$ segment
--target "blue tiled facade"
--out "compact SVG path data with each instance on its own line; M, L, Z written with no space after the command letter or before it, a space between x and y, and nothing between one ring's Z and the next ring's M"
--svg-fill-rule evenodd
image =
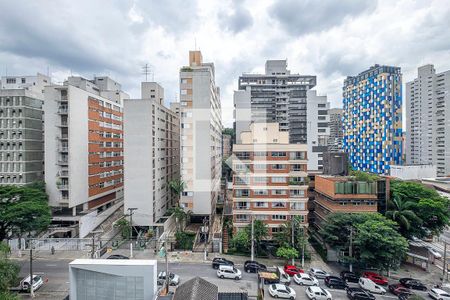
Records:
M356 170L380 174L388 174L390 166L402 164L402 75L399 67L382 66L376 65L354 77L349 77L344 81L343 94L343 150L348 153L350 165Z

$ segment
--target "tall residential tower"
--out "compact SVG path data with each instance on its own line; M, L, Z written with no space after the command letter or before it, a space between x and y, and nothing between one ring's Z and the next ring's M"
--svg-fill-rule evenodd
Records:
M265 74L249 74L245 73L239 77L238 88L234 95L236 142L240 143L240 132L249 130L250 123L279 123L280 131L289 131L289 139L290 143L307 144L307 122L306 111L307 107L306 92L316 85L316 76L293 74L287 68L287 60L266 60Z
M407 116L406 125L407 129L406 134L406 160L408 164L416 165L425 164L431 164L437 166L437 176L450 176L450 97L449 93L450 89L450 71L446 71L441 73L436 73L433 65L426 65L418 68L418 77L410 82L406 83L406 108Z
M351 166L357 170L381 174L388 174L390 165L397 165L402 163L402 75L399 67L376 65L355 76L350 76L345 79L343 89L343 118L344 134L343 145L344 151L348 153Z
M42 107L44 99L44 86L51 84L49 77L38 73L36 76L9 76L1 77L0 84L0 185L23 185L38 181L43 181L44 161L43 120L43 114Z
M191 211L194 216L210 216L215 208L220 189L220 182L222 162L222 132L220 94L215 82L215 69L213 63L203 63L201 51L189 51L189 65L180 68L180 85L181 141L181 176L185 186L180 202L181 207Z

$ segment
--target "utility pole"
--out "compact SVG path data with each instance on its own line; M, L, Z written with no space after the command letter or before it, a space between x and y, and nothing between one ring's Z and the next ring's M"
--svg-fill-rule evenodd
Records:
M132 241L133 229L132 216L135 210L137 210L137 208L128 208L130 219L130 258L133 258L133 248Z
M32 251L33 247L33 241L34 240L30 239L30 297L33 298L34 298L33 282L33 255Z
M292 246L295 250L295 231L294 216L291 217L292 236L291 238L292 242ZM295 259L293 256L292 261L292 265L296 264L295 263Z
M444 239L444 252L443 263L443 267L442 272L443 270L442 277L442 283L444 282L446 274L446 272L448 276L447 263L447 243Z
M251 261L254 261L254 224L253 215L250 215L251 219Z
M352 246L353 242L353 227L350 227L350 236L349 251L349 255L350 259L354 258L352 257L353 253L352 252L353 248L352 250L353 244ZM353 265L351 260L349 266L349 271L352 272L353 270Z
M303 270L304 267L304 263L305 253L305 243L306 245L305 236L305 225L304 224L302 228L303 230L302 250L302 260L301 264Z

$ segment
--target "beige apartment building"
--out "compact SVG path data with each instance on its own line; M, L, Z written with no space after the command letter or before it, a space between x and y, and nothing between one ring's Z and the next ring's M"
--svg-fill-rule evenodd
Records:
M222 150L222 137L221 106L218 88L215 83L215 69L213 63L203 63L201 51L189 51L189 65L180 68L180 99L181 171L181 176L186 185L180 201L180 206L192 212L193 216L210 216L215 208L220 189Z
M307 226L307 207L308 197L307 192L308 188L307 173L307 144L289 144L289 132L280 130L278 123L252 123L249 131L242 131L240 137L241 143L233 145L233 153L236 157L233 161L233 225L235 231L248 225L252 219L264 221L270 228L269 235L280 232L282 224L294 216L300 216L305 226Z

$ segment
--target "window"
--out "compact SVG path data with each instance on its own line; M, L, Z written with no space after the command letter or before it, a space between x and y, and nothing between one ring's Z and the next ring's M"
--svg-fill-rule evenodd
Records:
M268 202L255 202L255 207L258 208L268 208Z
M278 227L273 227L272 229L271 227L271 232L274 233L281 233L282 232L282 228Z
M184 78L182 78L181 81L182 84L187 84L188 82L188 80Z
M272 177L271 180L272 183L286 183L286 179L288 178L285 177Z
M245 177L235 177L235 184L240 185L248 185L250 180L249 179L251 178L243 176Z
M250 206L248 202L237 202L236 209L249 209Z
M272 164L272 170L281 170L285 169L285 165L283 164Z
M272 204L272 208L286 208L287 206L286 202L273 202Z
M254 215L255 220L259 220L264 221L269 219L269 216L267 215Z
M326 104L318 104L318 107L321 108L326 108Z
M249 195L249 190L247 189L238 189L236 190L235 191L235 197L248 197Z
M239 214L235 215L235 218L236 222L245 222L249 220L248 215L244 215Z
M267 168L266 164L254 164L254 170L266 170L266 166Z
M254 183L257 184L263 184L267 183L267 178L265 177L254 177L253 180Z
M293 197L304 197L305 195L304 190L290 190L290 196Z
M287 220L287 216L285 215L272 215L272 220Z
M318 132L319 133L325 133L326 131L326 129L320 129L319 127Z
M258 152L254 152L254 156L257 157L266 157L267 155L267 153L266 152L256 151Z
M250 153L248 152L235 152L236 157L242 160L246 160L250 159Z
M14 78L7 78L6 81L7 84L15 84L16 83L16 79Z
M253 190L254 195L268 195L268 190L264 190L256 189L258 190Z
M291 203L290 204L290 209L293 210L305 210L305 203L303 202L293 202Z
M186 89L182 89L181 91L181 95L187 95L187 90Z
M272 190L272 195L285 195L287 194L286 190Z
M237 172L242 171L246 171L247 169L247 165L245 164L237 164L235 165L234 166L234 170Z
M284 157L286 156L286 152L272 152L271 155L273 157Z

